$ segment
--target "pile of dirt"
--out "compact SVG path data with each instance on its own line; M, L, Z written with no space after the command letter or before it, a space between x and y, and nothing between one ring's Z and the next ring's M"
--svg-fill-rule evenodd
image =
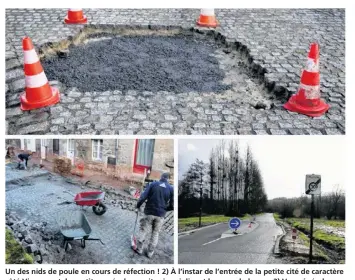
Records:
M15 156L15 147L11 146L7 147L6 159L7 158L14 158Z
M58 157L54 159L53 164L54 162L53 168L53 172L58 173L63 175L67 174L71 174L70 173L72 166L71 160L68 158L62 157Z

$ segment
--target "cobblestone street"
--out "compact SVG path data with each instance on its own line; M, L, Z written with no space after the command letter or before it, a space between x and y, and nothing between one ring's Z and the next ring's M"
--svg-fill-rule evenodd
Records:
M244 83L222 93L193 91L187 92L124 90L94 91L83 91L66 85L64 81L50 81L54 85L58 85L61 93L61 102L53 106L26 112L21 111L19 95L24 91L25 81L23 70L23 59L22 40L24 36L30 36L37 50L74 37L85 27L81 25L67 25L63 23L67 9L6 9L6 120L7 134L15 135L26 134L157 134L161 135L178 134L189 135L204 134L262 134L285 135L322 134L322 135L345 134L345 10L332 9L311 10L301 9L245 9L241 10L217 9L216 16L221 25L213 33L222 47L210 55L219 59L230 52L231 45L238 48L228 55L235 55L236 65L244 60L251 69L241 74L251 76ZM90 27L105 28L124 26L128 28L147 28L152 26L161 29L176 27L188 30L194 27L200 11L193 9L158 9L154 10L140 9L84 9ZM321 95L331 107L324 116L313 118L287 111L282 107L290 95L297 92L301 72L305 65L311 42L318 42L320 46ZM257 89L272 106L265 108L245 102L242 96L252 96L255 90L249 84L259 82ZM115 230L122 227L122 236L128 236L133 213L126 212L123 216L127 217L126 226L121 225L126 221L118 221ZM94 217L91 212L89 218L96 219L98 223L115 216L117 220L120 216L109 211L102 217ZM6 194L12 207L20 207L25 206L11 201L11 195L22 191L14 190ZM92 248L98 249L99 244L89 243L87 250ZM226 71L225 65L219 61L221 70ZM128 262L126 250L122 262ZM119 247L109 247L116 252ZM126 243L121 249L128 250ZM110 251L107 255L116 256Z
M71 215L75 211L82 211L80 207L72 203L75 194L90 189L68 182L64 177L46 172L39 173L34 170L22 171L14 170L11 164L6 166L6 211L11 214L7 218L7 225L11 227L17 237L22 241L24 246L36 246L41 252L43 263L76 263L130 264L153 263L158 264L173 263L173 236L162 230L160 234L159 241L155 254L151 260L144 256L139 256L130 249L130 237L132 233L136 215L134 211L119 208L111 203L107 196L105 202L108 211L102 216L95 215L90 207L84 212L92 228L91 238L101 238L105 245L97 241L86 241L86 248L80 248L80 241L72 241L70 250L65 253L59 246L62 240L59 231L58 221L62 217Z

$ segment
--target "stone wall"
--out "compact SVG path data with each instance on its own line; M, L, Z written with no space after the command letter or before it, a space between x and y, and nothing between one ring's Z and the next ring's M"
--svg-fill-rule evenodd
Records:
M76 140L75 141L75 157L83 160L88 163L92 165L100 166L100 168L108 167L107 166L107 158L110 157L115 157L116 149L115 150L116 144L116 140L114 139L107 139L103 140L103 155L102 160L94 160L92 157L92 139L80 139Z
M118 146L118 141L115 139L107 139L103 140L103 162L105 167L107 168L108 166L108 159L109 157L116 158L116 154L118 153L118 149L117 144ZM117 159L116 161L116 166L117 164Z
M92 148L91 139L78 139L76 140L75 141L75 157L83 160L86 162L88 162L92 160Z
M118 140L118 163L119 165L123 165L133 169L134 154L135 144L135 140L127 139L122 139Z
M155 142L152 171L152 176L159 176L160 173L165 172L169 172L170 170L165 164L174 160L174 140L170 139L156 139Z
M5 142L6 146L10 146L19 147L21 146L21 140L19 139L6 139Z

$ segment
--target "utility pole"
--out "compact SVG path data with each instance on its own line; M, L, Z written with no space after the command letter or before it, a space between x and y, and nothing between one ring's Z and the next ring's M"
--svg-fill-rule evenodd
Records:
M200 177L201 181L200 182L200 208L199 223L199 227L201 227L202 210L202 194L203 178L203 173L201 170Z
M199 227L201 227L202 210L202 183L200 186L200 207L199 222Z

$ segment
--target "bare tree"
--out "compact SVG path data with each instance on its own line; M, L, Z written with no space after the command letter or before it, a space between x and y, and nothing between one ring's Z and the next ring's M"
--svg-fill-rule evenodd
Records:
M268 201L268 211L275 212L279 213L283 218L292 217L309 217L311 210L311 200L309 196L303 195L296 198L276 198ZM332 192L322 194L322 196L317 196L315 199L319 205L316 209L317 213L317 217L321 218L323 217L327 217L327 219L345 219L345 194L342 188L336 185Z
M199 187L205 183L204 194L204 198L208 201L203 208L204 212L216 214L237 215L247 213L254 213L265 209L267 202L261 171L256 160L253 157L250 146L247 149L246 157L242 157L239 149L239 145L237 141L231 141L227 148L226 141L221 141L210 153L209 161L207 170L202 171L203 162L197 160L191 165L180 185L185 191L179 191L179 198L189 200L184 204L191 208L192 213L195 213L196 200L199 196L197 194ZM188 215L188 210L183 209L184 215ZM206 179L202 179L205 175Z
M216 178L217 176L216 171L216 167L215 158L216 154L215 153L213 148L210 154L209 163L209 173L208 173L210 180L210 199L212 203L214 199L214 186L216 183Z
M342 196L343 198L345 196L344 191L338 186L340 185L336 185L333 187L333 191L327 196L324 199L326 203L325 207L326 211L326 216L329 220L337 216L339 206L342 200Z

